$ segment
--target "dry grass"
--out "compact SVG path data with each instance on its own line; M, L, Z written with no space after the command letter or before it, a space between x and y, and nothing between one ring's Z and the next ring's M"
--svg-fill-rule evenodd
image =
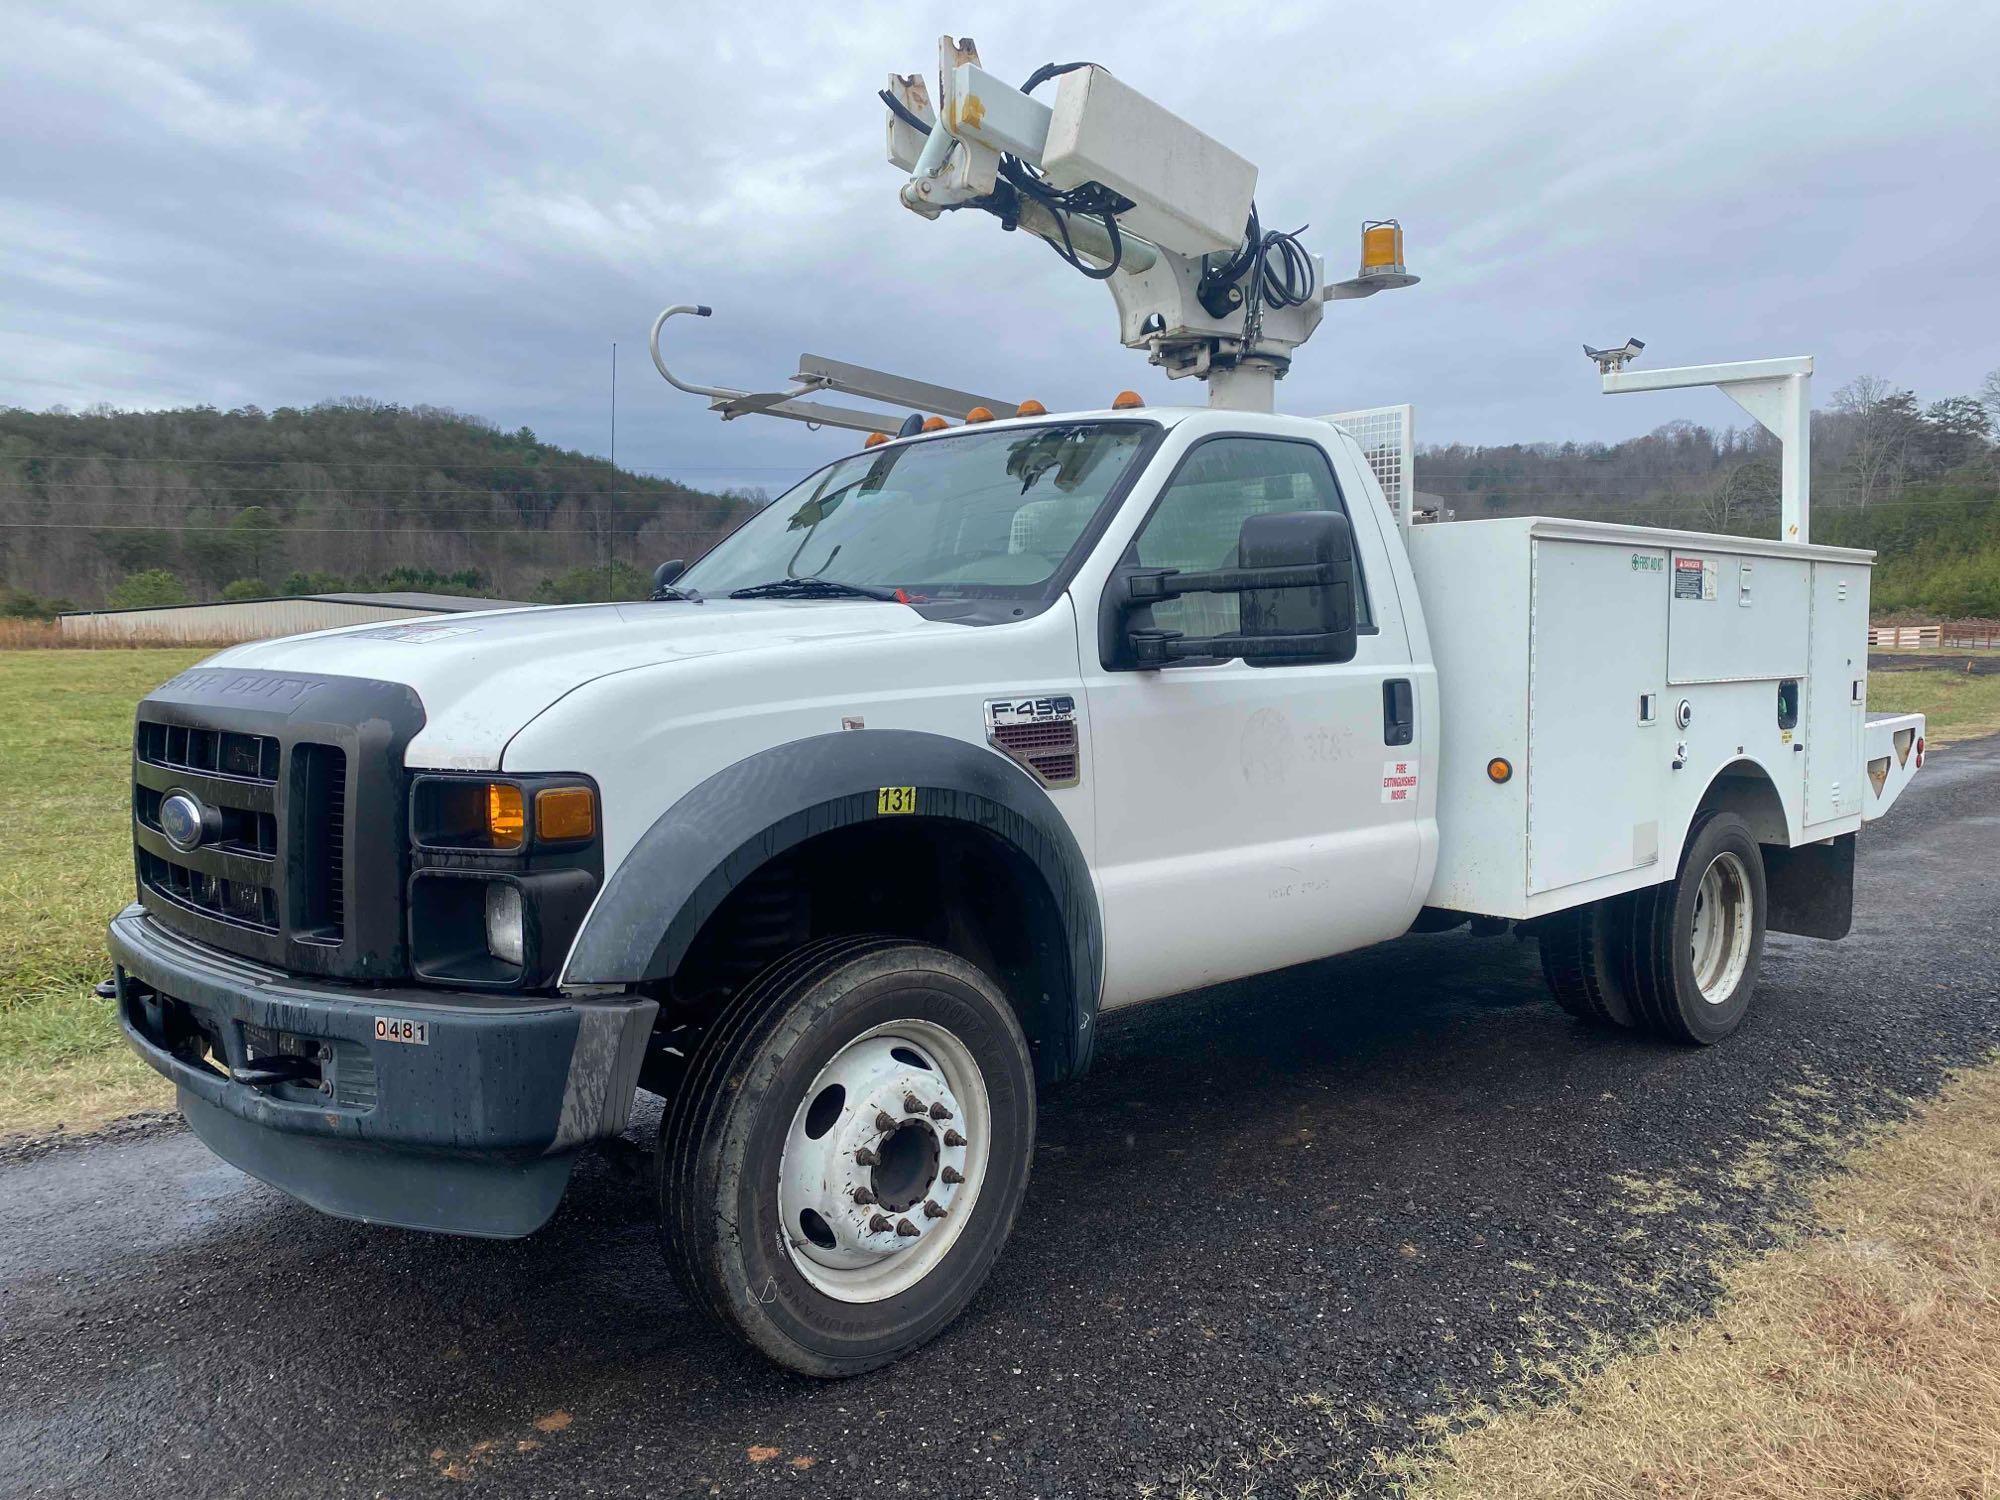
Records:
M19 619L0 620L0 650L50 649L73 650L114 650L199 649L206 652L241 642L236 638L216 638L212 640L185 640L170 636L93 639L83 643L77 636L64 634L55 621Z
M1787 1500L1826 1496L1951 1497L2000 1495L2000 1061L1960 1075L1910 1124L1860 1149L1817 1196L1813 1232L1724 1272L1726 1292L1713 1316L1661 1329L1644 1349L1567 1380L1561 1405L1488 1411L1426 1453L1383 1466L1404 1494L1429 1500L1724 1496Z

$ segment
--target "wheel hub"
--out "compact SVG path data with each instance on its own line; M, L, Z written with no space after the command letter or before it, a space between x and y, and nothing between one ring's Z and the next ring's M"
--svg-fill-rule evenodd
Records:
M879 1300L915 1283L941 1256L962 1227L986 1168L987 1105L984 1084L968 1051L949 1033L927 1022L910 1021L881 1027L843 1046L816 1076L795 1112L780 1167L779 1206L788 1254L818 1289L845 1300Z
M1709 1004L1722 1005L1733 996L1748 965L1752 935L1751 888L1746 870L1735 853L1718 854L1703 873L1697 888L1691 935L1691 965L1700 995Z

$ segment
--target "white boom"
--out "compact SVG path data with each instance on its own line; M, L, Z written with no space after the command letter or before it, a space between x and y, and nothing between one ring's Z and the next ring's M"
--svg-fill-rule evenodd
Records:
M892 75L883 97L889 109L888 159L910 174L899 194L904 205L929 219L960 208L978 208L1050 242L1077 270L1106 282L1119 310L1121 343L1144 352L1171 377L1205 378L1212 407L1272 411L1274 384L1321 321L1322 304L1415 283L1400 262L1400 229L1391 256L1373 253L1379 241L1364 234L1363 270L1351 280L1327 286L1320 257L1307 252L1294 234L1262 230L1254 201L1258 169L1251 163L1093 64L1050 65L1017 89L983 69L971 39L940 39L936 109L921 75ZM1053 103L1032 97L1036 87L1054 79Z

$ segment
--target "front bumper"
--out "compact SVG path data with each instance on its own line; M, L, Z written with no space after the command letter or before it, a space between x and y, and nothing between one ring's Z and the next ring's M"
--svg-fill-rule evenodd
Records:
M115 917L108 931L121 1029L140 1056L177 1085L181 1109L198 1135L223 1159L319 1209L346 1217L424 1230L501 1237L525 1235L546 1222L564 1193L578 1145L625 1128L657 1004L637 996L590 999L350 985L302 979L198 944L163 928L136 904ZM427 1042L394 1041L383 1035L414 1034L420 1023Z

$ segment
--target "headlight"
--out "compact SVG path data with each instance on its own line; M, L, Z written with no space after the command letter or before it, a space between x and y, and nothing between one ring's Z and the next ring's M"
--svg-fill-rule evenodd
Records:
M412 777L409 801L408 953L414 977L427 982L477 988L525 990L552 984L603 879L602 817L597 790L587 776L574 773L483 774L422 771Z
M524 910L521 888L509 881L489 881L485 888L485 925L487 949L494 957L517 967L524 963Z

